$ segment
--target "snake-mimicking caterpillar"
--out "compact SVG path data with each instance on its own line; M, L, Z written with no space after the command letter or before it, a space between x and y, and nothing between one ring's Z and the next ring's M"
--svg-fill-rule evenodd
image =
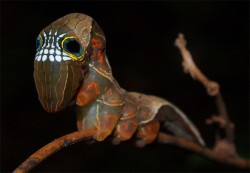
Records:
M42 30L37 38L37 51L34 63L34 75L36 87L40 101L44 109L49 112L56 112L62 110L70 105L75 105L77 117L77 127L80 132L92 128L97 128L97 133L93 139L97 141L102 141L108 137L112 137L112 143L116 144L134 137L136 146L140 147L153 142L161 129L165 129L171 132L175 135L190 140L195 141L201 145L205 145L197 129L182 111L170 102L162 98L135 92L129 92L121 88L113 76L106 53L106 42L104 34L102 30L92 18L84 14L76 13L71 13L57 20Z

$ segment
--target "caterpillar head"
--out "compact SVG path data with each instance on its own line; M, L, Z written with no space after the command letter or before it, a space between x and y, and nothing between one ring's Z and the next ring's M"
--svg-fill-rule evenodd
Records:
M91 40L98 36L97 40L103 44L102 50L105 46L105 39L101 30L95 21L90 17L84 14L72 13L57 20L41 31L37 38L36 45L37 43L36 54L34 64L34 76L36 87L40 101L45 110L49 112L55 112L63 109L69 105L75 98L75 96L79 88L84 81L84 77L88 71L90 60L93 50L93 45Z

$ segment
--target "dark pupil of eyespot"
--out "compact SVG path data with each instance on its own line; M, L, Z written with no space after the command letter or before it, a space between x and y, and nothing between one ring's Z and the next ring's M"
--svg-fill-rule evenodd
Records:
M65 45L65 49L70 52L73 53L80 53L81 47L79 43L75 40L69 40Z

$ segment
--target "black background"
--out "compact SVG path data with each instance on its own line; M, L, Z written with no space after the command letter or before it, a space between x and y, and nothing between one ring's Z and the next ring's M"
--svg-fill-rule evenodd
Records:
M56 138L76 130L74 112L72 108L55 114L51 114L44 111L39 103L33 80L33 63L35 52L35 41L38 33L45 27L55 20L71 12L78 12L87 14L93 17L103 29L107 40L107 52L114 75L123 88L161 96L173 102L186 112L199 129L207 142L208 146L213 146L214 128L205 125L204 120L216 111L213 99L208 97L203 87L197 81L193 81L189 75L183 74L180 54L174 44L174 40L179 32L184 32L188 41L188 47L198 65L207 76L221 84L222 93L227 104L229 113L236 126L236 144L241 155L249 159L249 15L249 2L235 1L207 2L192 1L188 2L92 2L47 1L49 2L1 2L1 171L12 171L31 154L44 145ZM238 172L239 170L221 165L207 160L188 151L169 145L152 144L142 149L135 148L130 141L114 146L107 141L90 145L83 143L78 143L55 154L33 170L42 172L107 171L213 171L231 171Z

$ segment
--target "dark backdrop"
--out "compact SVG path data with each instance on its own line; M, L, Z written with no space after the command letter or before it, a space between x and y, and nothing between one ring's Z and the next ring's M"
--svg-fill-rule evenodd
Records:
M1 2L1 171L11 171L31 154L44 145L56 138L76 130L75 121L76 119L72 108L55 114L51 114L44 111L39 103L33 80L33 63L35 52L35 41L38 33L45 27L58 18L72 12L78 12L90 15L99 23L105 33L107 41L107 52L115 77L123 88L161 96L173 102L189 115L200 130L210 147L213 143L214 128L205 125L204 120L216 111L213 99L209 98L201 85L182 72L180 53L174 45L174 40L179 32L184 32L188 41L188 47L192 53L197 64L208 77L220 83L223 95L227 104L230 116L236 125L236 144L241 155L249 158L249 15L249 2L197 2L79 2L47 2ZM113 146L107 141L90 145L83 143L78 143L55 154L38 166L34 171L66 172L81 171L211 171L240 171L207 160L188 151L175 147L167 145L152 144L142 149L135 148L130 142L125 142L117 146Z

